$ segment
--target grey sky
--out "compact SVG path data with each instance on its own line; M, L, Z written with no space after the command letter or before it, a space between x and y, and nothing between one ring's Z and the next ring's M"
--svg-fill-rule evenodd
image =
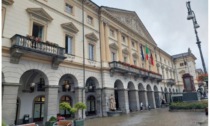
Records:
M159 47L165 51L169 54L172 55L180 53L187 52L188 48L190 48L192 52L197 58L196 63L196 67L203 69L199 51L196 42L195 33L194 33L192 20L187 20L187 15L186 0L91 0L100 6L107 6L117 8L134 11L136 12L155 41ZM200 26L201 27L197 29L199 38L200 38L202 50L207 70L208 68L208 11L208 0L191 0L191 9L195 12L197 21Z

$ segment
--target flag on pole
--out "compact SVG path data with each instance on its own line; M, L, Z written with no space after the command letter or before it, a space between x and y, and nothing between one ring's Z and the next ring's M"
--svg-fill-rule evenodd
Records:
M146 44L146 58L148 61L149 57L149 50Z
M154 62L153 57L151 52L150 61L151 59L151 63L154 67Z
M141 55L143 61L144 59L144 53L142 48L142 44L141 47Z

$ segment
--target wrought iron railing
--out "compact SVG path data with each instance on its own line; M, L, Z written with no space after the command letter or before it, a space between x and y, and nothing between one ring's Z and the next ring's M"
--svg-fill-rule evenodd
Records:
M10 39L12 40L11 43L11 48L18 48L23 49L29 51L31 51L44 54L47 55L57 56L64 57L65 52L65 48L60 47L56 44L52 44L52 43L49 44L45 42L39 41L34 40L36 39L31 39L28 37L27 37L20 35L17 34L15 35Z
M170 85L174 85L175 84L175 80L173 79L166 79L166 83Z
M142 68L125 63L117 61L112 61L114 62L110 62L109 65L111 70L117 72L126 73L130 73L135 75L136 76L143 77L145 79L149 78L149 77L153 79L157 79L155 80L160 81L162 80L162 76L159 74L155 73L151 71L146 70Z

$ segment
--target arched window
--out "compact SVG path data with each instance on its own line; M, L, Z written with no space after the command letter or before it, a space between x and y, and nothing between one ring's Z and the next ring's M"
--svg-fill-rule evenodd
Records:
M60 103L64 102L68 102L72 108L73 103L72 105L72 101L71 97L67 96L62 96L60 100ZM64 116L65 117L71 117L71 116L70 112L66 110L61 110L60 108L60 115Z
M36 97L34 100L34 111L33 116L34 114L33 118L35 119L33 119L35 122L40 121L42 121L44 116L44 109L45 97L43 96L38 96L40 97Z
M96 114L96 107L95 104L96 106L95 101L95 97L93 96L89 96L87 99L87 115L92 115Z
M95 92L95 87L96 89L95 84L95 83L93 79L91 78L90 77L87 81L86 86L86 92Z

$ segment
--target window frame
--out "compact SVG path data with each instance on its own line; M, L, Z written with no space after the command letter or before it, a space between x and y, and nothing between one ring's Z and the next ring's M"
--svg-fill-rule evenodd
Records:
M88 42L88 59L92 61L95 61L95 59L96 57L95 57L95 47L96 45L94 43L91 42ZM92 52L94 52L92 53L92 57L90 57L91 55L90 55L90 45L92 45L93 48L92 48ZM93 58L91 59L91 58Z
M87 24L88 24L93 26L94 22L94 20L93 16L87 15ZM90 19L91 19L91 20L90 21Z
M110 36L114 38L115 38L115 33L114 29L110 28L110 32L109 30L110 34Z
M74 5L73 7L71 3L70 5L70 3L66 1L64 5L64 11L69 14L74 15ZM68 12L67 9L67 5L71 8L71 12Z

